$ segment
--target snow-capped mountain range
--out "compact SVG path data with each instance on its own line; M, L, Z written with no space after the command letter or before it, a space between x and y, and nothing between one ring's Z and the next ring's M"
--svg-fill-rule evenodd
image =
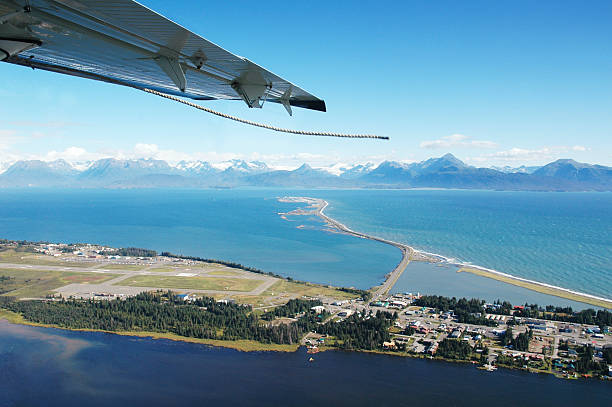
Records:
M466 164L451 154L414 163L387 161L381 163L349 164L340 163L326 167L314 168L306 163L293 170L276 169L260 161L231 160L219 163L211 163L203 161L182 161L172 165L163 160L149 159L128 160L109 158L86 163L70 163L64 160L48 162L36 160L19 161L5 165L0 176L0 187L106 187L125 188L186 187L195 188L257 186L273 187L396 188L422 187L500 189L505 190L612 190L612 167L580 163L570 160L558 160L543 167L493 168L478 168Z
M492 166L491 168L498 171L506 173L523 173L530 174L542 167L538 166L523 166L517 167L505 166L501 167L497 166Z
M46 169L55 173L76 172L84 173L85 176L113 173L120 171L170 173L185 175L217 174L225 171L251 175L268 172L278 169L260 161L248 161L237 159L214 163L200 160L188 161L181 161L173 165L161 160L151 159L120 159L108 158L94 161L70 163L62 159L51 161L28 160L0 163L0 175L11 168L11 172L26 170ZM358 164L352 164L337 163L332 165L316 168L328 172L333 175L340 176L344 174L358 175L375 167L374 163Z

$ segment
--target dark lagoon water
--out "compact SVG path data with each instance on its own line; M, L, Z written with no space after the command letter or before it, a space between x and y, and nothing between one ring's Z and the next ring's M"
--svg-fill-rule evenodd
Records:
M268 406L470 406L478 405L517 406L611 405L612 400L612 383L592 380L565 381L554 377L500 369L492 373L481 371L470 365L378 355L332 351L317 354L311 363L303 350L293 353L255 352L249 353L165 340L156 340L97 333L76 332L12 325L0 320L0 406L173 406L177 405Z
M610 298L612 291L612 193L551 193L435 190L273 190L54 190L0 190L0 238L99 243L115 246L134 246L204 257L231 260L283 275L313 282L367 288L380 283L384 277L400 260L400 251L380 243L322 231L319 218L299 216L284 220L277 214L295 209L298 205L278 202L277 198L285 195L321 197L330 202L327 213L356 230L409 244L414 247L518 276ZM569 302L476 276L446 274L447 280L432 272L430 280L422 265L412 264L398 286L399 290L465 296L482 293L481 298L492 299L506 296L514 301L562 304Z

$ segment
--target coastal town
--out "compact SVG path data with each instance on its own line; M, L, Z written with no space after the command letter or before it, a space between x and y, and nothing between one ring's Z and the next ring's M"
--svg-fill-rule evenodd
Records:
M272 318L269 324L296 324L305 313L314 316L316 322L299 341L313 353L335 347L346 348L346 341L319 332L318 326L366 320L376 315L392 315L392 324L385 328L384 340L371 349L378 352L425 358L438 358L472 363L483 369L491 371L503 367L550 373L566 378L595 376L605 378L612 376L612 335L609 330L612 314L604 310L576 311L552 307L540 308L535 305L512 305L508 303L489 303L479 300L458 300L415 293L388 294L378 286L369 291L350 290L298 282L290 282L279 276L268 275L258 270L231 263L177 256L169 253L159 254L151 250L130 248L124 249L88 244L66 244L1 241L0 246L0 293L6 297L16 296L21 301L64 301L68 299L123 300L143 293L172 290L178 299L188 304L202 298L211 297L220 304L240 304L251 307L254 312L266 315L275 309L285 307L288 301L297 301L309 309ZM19 285L19 275L25 273L61 273L58 287L50 286L46 280L29 279L27 284ZM19 294L31 294L38 283L47 289L32 297Z
M479 323L459 322L454 309L443 311L435 307L421 306L425 297L418 293L393 294L381 300L368 303L361 300L339 301L325 304L325 309L332 314L331 318L337 321L352 315L365 315L371 312L392 312L397 314L397 318L390 329L391 339L382 344L384 351L412 356L449 359L447 355L438 353L440 344L450 339L462 342L470 352L462 359L478 365L487 370L495 370L498 366L511 367L536 372L552 373L565 378L589 377L588 373L580 373L576 367L582 350L591 349L593 362L607 367L608 372L602 372L601 377L612 377L612 337L609 326L558 321L551 318L563 319L556 312L542 313L549 319L515 316L524 314L526 305L513 306L508 311L502 310L502 304L482 303L483 312L470 315L476 320L483 321ZM522 335L530 335L525 347L512 346L512 340ZM505 338L509 331L512 338Z

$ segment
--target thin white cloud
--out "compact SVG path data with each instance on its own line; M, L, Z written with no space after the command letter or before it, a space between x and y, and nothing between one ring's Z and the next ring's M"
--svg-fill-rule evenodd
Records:
M139 143L134 146L134 154L139 158L145 158L154 157L158 156L160 152L159 147L155 144L151 144Z
M73 146L59 152L54 150L50 151L45 155L39 158L45 161L54 161L60 159L73 163L78 162L91 161L103 158L105 158L105 154L96 153L92 153L80 147Z
M490 164L511 164L515 163L528 164L544 164L563 157L568 154L586 152L589 148L579 145L574 146L548 146L535 149L526 149L517 147L475 157L468 158L467 161L481 164L485 163Z
M466 147L488 149L497 147L497 144L491 141L483 140L474 140L467 136L460 134L453 134L453 135L442 137L436 140L424 141L420 143L420 148L433 149L444 149L457 147L468 148Z
M6 150L14 144L19 142L22 138L18 136L17 137L17 132L13 130L4 130L0 129L0 150Z

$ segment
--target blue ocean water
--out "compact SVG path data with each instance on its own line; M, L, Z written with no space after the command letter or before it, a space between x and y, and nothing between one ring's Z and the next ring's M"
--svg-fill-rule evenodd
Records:
M277 213L290 211L300 205L277 202L277 198L284 195L320 197L331 203L325 212L356 230L409 244L418 248L519 276L612 299L612 193L546 193L436 190L281 190L46 190L0 190L0 238L99 243L115 246L138 246L197 256L230 260L298 279L321 283L368 288L379 283L400 259L400 251L387 245L343 235L323 232L319 218L300 216L283 220ZM489 279L480 278L483 290L498 290ZM469 295L470 290L458 284L456 296ZM408 272L401 282L407 290L412 290Z
M311 363L304 349L291 353L267 352L242 352L187 343L95 333L63 331L55 329L12 325L0 320L0 406L173 406L177 405L286 406L471 406L476 405L515 406L552 406L584 404L585 400L594 405L609 405L611 394L610 384L597 380L562 380L552 376L500 369L492 373L479 370L473 365L379 355L333 351L318 353Z
M384 277L401 260L401 253L396 249L384 244L321 231L322 224L317 217L293 217L289 220L282 219L277 213L295 210L299 205L278 202L277 198L285 195L288 191L257 190L0 190L0 237L9 239L60 242L88 242L120 247L140 247L180 254L233 261L300 280L350 287L368 288L379 283Z
M417 190L365 191L327 191L317 194L331 202L327 214L357 230L412 245L416 248L514 275L612 299L612 193L562 193L441 190Z

